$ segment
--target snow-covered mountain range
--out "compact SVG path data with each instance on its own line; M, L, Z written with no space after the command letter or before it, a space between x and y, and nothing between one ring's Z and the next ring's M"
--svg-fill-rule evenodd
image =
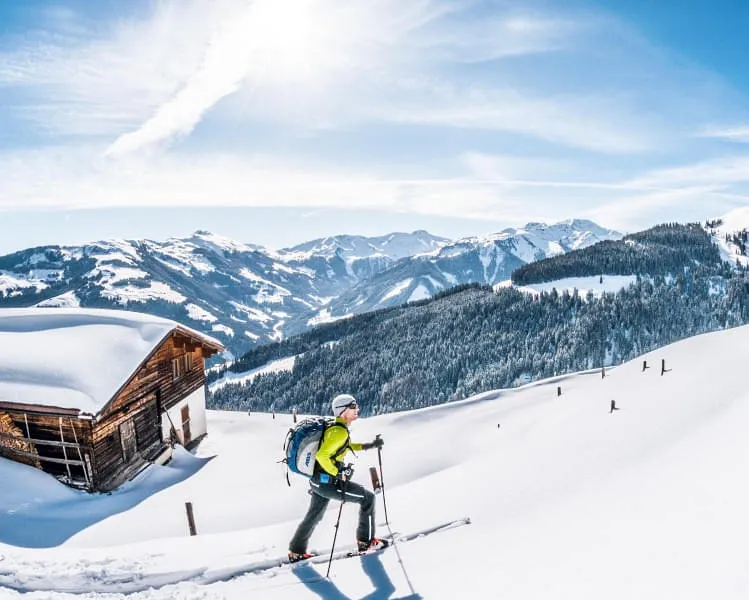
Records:
M523 228L511 228L493 235L466 238L444 244L431 252L416 254L400 261L391 267L361 281L328 304L323 310L328 317L336 318L428 298L441 291L456 285L474 282L492 284L507 280L515 269L527 263L586 247L604 240L620 239L622 235L615 231L605 229L590 221L573 219L550 226L542 223L529 223Z
M594 244L600 240L621 238L620 234L584 220L571 220L549 226L537 223L495 234L452 241L421 231L373 237L343 235L320 239L277 251L243 243L201 230L187 238L163 240L108 240L74 247L50 246L27 249L0 258L0 307L52 306L122 307L172 318L220 339L235 356L258 343L280 339L320 322L424 298L458 284L474 282L493 283L508 279L512 270L528 262Z

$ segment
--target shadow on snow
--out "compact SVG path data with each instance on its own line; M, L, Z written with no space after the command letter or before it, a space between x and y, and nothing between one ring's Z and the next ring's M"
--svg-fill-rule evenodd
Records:
M20 547L41 548L58 546L73 536L89 527L114 515L128 510L155 494L192 476L214 457L200 458L177 446L172 460L165 466L152 465L135 478L111 493L92 494L67 487L40 470L11 461L0 460L0 479L24 483L11 489L0 489L0 542Z
M380 553L360 557L363 570L375 588L372 592L356 600L421 600L422 596L415 594L396 598L392 598L392 594L395 593L396 589L381 561ZM311 591L324 600L355 600L342 592L331 579L321 577L320 573L307 563L296 567L292 570L299 580Z

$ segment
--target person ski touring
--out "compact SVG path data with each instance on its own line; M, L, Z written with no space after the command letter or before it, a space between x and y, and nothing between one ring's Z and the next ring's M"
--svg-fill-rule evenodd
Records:
M321 520L330 500L359 503L359 520L356 532L357 546L360 552L385 547L387 542L375 537L375 497L373 493L351 480L352 469L344 465L344 458L348 452L382 448L384 442L379 436L369 443L355 443L350 441L349 425L358 418L358 405L356 399L351 394L339 394L332 400L331 407L336 422L325 428L319 448L315 456L314 470L309 486L310 501L307 512L290 541L288 557L290 562L297 562L311 557L307 550L309 540L315 528Z

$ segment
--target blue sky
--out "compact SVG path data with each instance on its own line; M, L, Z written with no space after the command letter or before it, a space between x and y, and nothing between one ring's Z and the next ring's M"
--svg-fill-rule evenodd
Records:
M528 222L586 218L622 231L635 231L663 221L703 220L749 204L749 73L742 62L749 53L742 25L749 22L749 5L739 2L608 0L593 2L430 0L213 0L51 1L0 2L0 254L44 243L78 243L112 237L163 239L205 229L243 241L278 248L336 232L379 236L390 231L424 229L449 237L489 233Z

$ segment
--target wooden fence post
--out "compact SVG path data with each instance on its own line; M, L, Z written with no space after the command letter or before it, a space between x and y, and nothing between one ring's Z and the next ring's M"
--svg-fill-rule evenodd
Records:
M186 502L185 505L190 535L193 536L197 535L194 517L193 510L192 502Z
M647 360L643 360L642 372L649 368L647 364Z
M662 359L661 374L662 376L667 370L665 366L665 359Z
M561 386L558 386L557 389L557 397L561 396L562 395Z

